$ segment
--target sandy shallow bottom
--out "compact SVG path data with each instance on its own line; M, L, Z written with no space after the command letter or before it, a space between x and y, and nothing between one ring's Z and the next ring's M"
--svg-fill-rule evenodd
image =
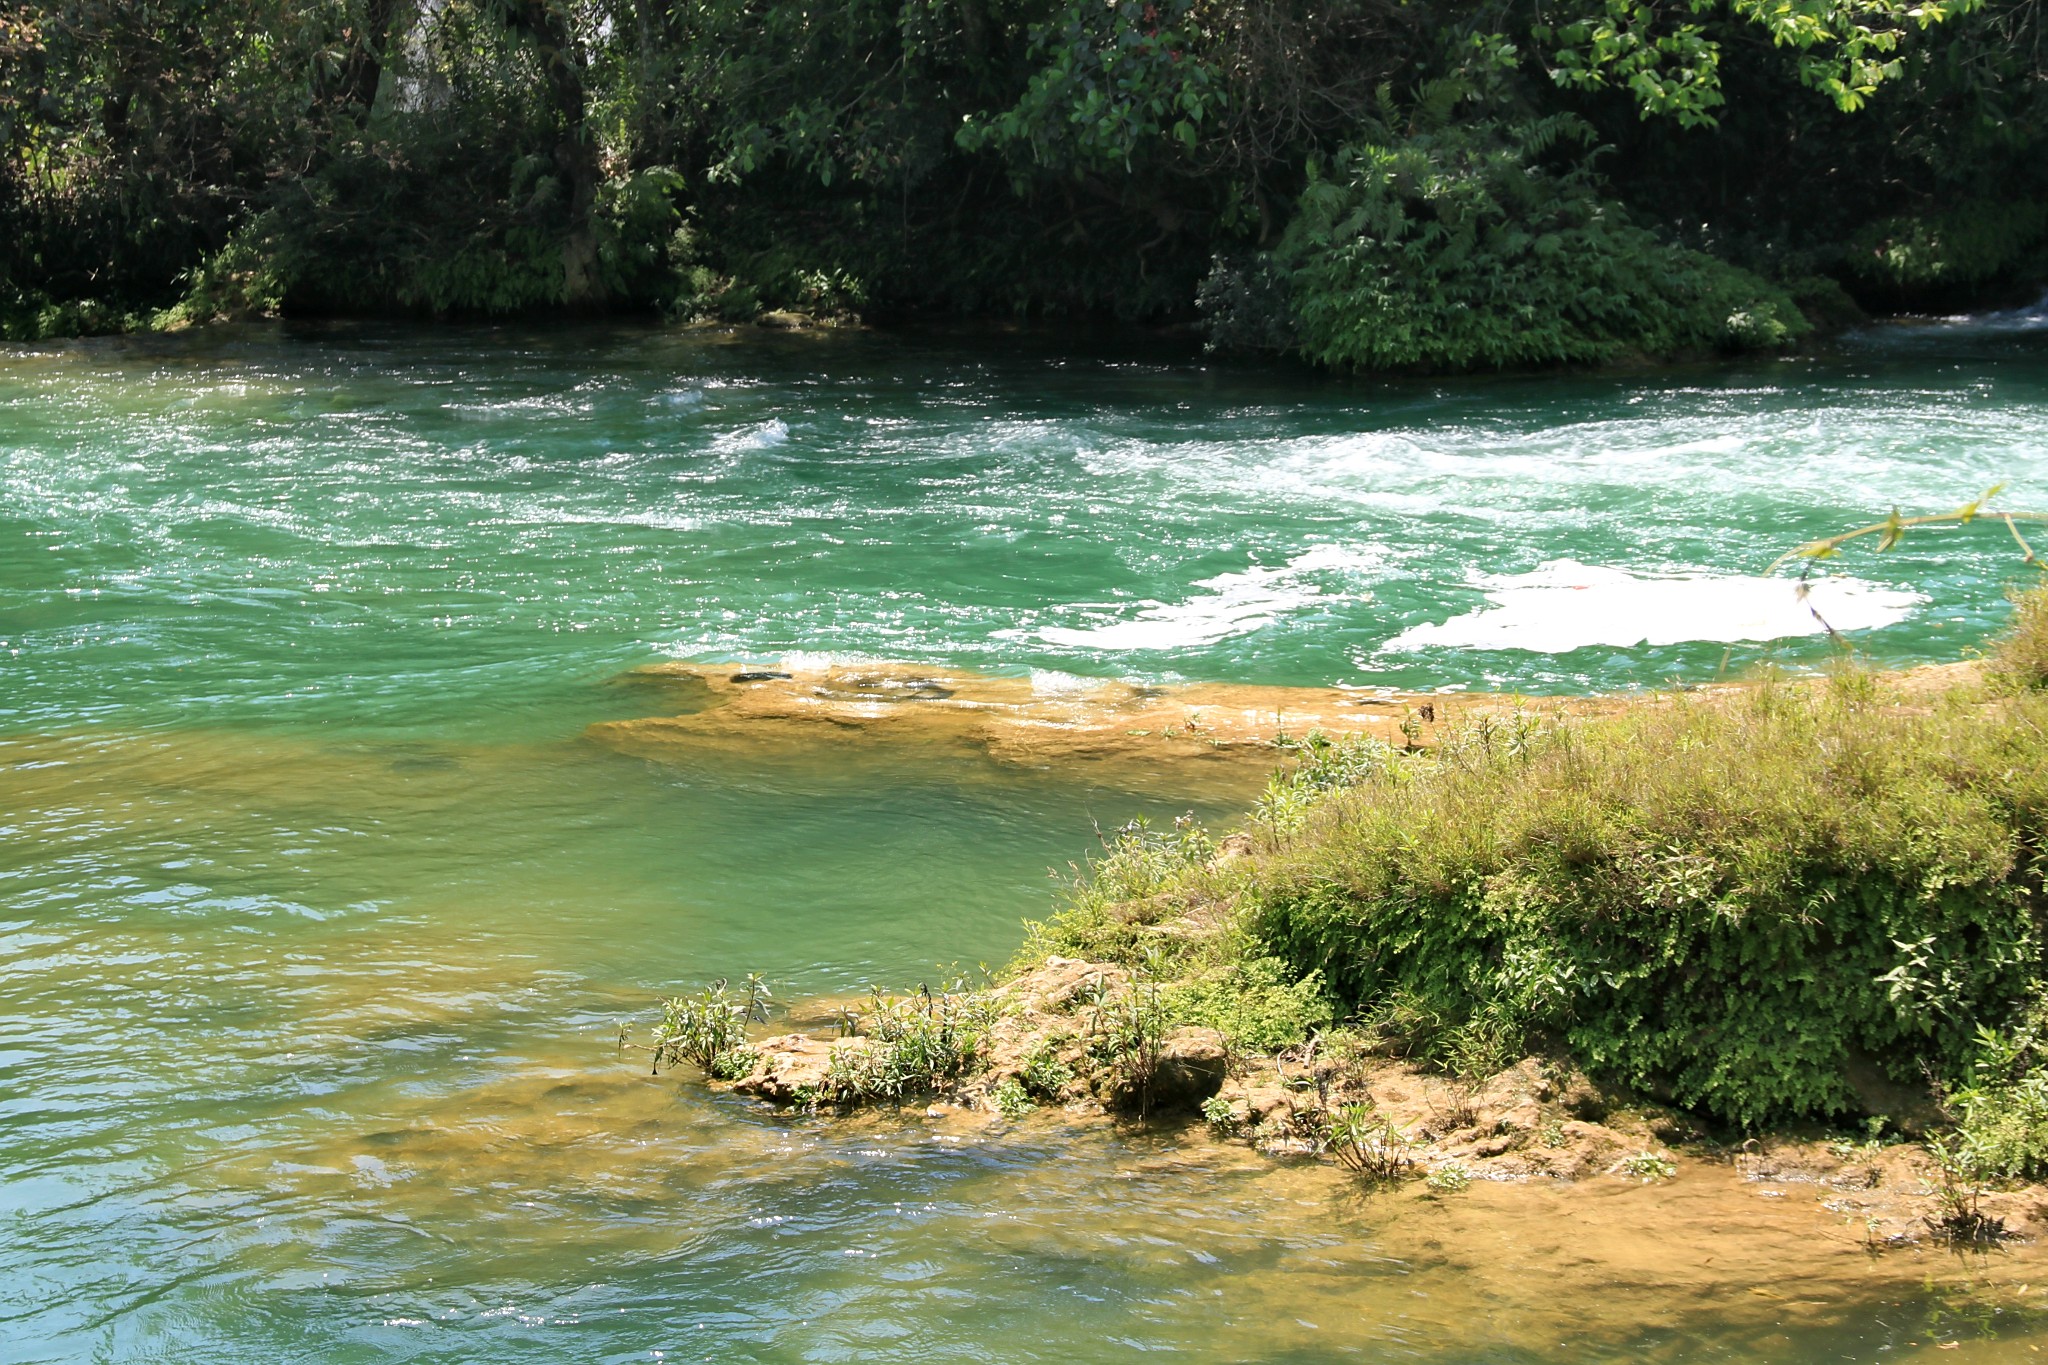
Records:
M722 1227L777 1281L752 1308L712 1314L781 1358L833 1358L881 1342L884 1319L901 1323L900 1345L945 1350L948 1337L913 1325L938 1307L1003 1316L987 1292L1034 1285L1043 1311L1073 1315L1032 1331L1047 1346L1093 1333L1209 1359L1843 1359L2011 1360L2048 1343L2048 1261L2032 1242L1961 1251L1929 1244L1872 1250L1860 1221L1829 1207L1833 1192L1804 1179L1756 1178L1733 1165L1684 1162L1671 1180L1479 1181L1458 1195L1432 1195L1419 1185L1376 1190L1331 1167L1271 1161L1210 1139L1204 1130L1120 1131L1043 1114L991 1128L977 1116L868 1115L840 1120L779 1113L569 1050L480 1088L409 1106L395 1093L387 1122L323 1134L225 1166L220 1184L292 1208L350 1208L366 1228L426 1229L476 1223L484 1205L510 1259L603 1246L607 1259L657 1263L703 1250ZM463 1318L423 1285L376 1295L395 1333L430 1340ZM841 1229L829 1247L778 1247L830 1208ZM281 1235L272 1248L286 1275L308 1249Z

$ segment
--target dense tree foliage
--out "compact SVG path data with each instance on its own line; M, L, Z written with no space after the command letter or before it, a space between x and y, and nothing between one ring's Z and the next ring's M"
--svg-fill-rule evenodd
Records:
M2048 66L2038 0L1539 0L641 0L0 0L0 326L13 335L104 329L265 310L462 316L567 309L746 319L772 307L868 316L1109 313L1148 320L1193 318L1198 298L1218 344L1292 347L1339 366L1495 366L1778 345L1851 308L1942 307L1998 298L2048 276Z

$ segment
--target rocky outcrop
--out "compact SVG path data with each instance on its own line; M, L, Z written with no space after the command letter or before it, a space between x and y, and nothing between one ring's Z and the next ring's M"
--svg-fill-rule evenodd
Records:
M1328 737L1371 737L1393 745L1431 745L1446 728L1487 716L1506 717L1536 708L1584 717L1673 704L1671 696L1532 699L1500 694L1405 693L1381 688L1243 686L1220 684L1157 685L1050 674L1005 678L905 663L813 661L800 657L764 666L667 662L633 670L618 681L675 693L679 713L598 723L586 733L607 746L658 759L695 751L725 751L767 757L777 752L948 754L1025 768L1087 764L1099 774L1127 770L1150 786L1169 773L1179 782L1201 772L1261 783L1288 754L1284 741L1317 732ZM1887 676L1908 695L1955 681L1970 665L1934 666ZM1690 697L1741 693L1744 684L1696 689ZM1216 857L1225 864L1249 851L1226 840Z
M875 1094L859 1093L859 1079L890 1059L892 1045L857 1036L825 1039L794 1032L749 1043L755 1064L732 1088L777 1104L857 1103L869 1100L919 1100L937 1094L969 1106L989 1106L991 1091L1006 1084L1024 1087L1037 1101L1144 1113L1191 1110L1218 1092L1227 1077L1230 1055L1225 1035L1212 1028L1182 1027L1165 1035L1149 1058L1142 1049L1118 1056L1106 1041L1112 1034L1108 1012L1129 1001L1133 985L1128 971L1115 965L1056 956L996 989L971 997L947 997L940 1005L983 1019L977 1049L956 1075L937 1080L925 1075Z
M1176 1125L1185 1140L1244 1143L1272 1159L1341 1160L1333 1121L1354 1106L1384 1128L1400 1176L1431 1179L1422 1191L1456 1190L1473 1180L1657 1184L1700 1164L1727 1167L1764 1198L1817 1196L1827 1208L1855 1219L1864 1248L1939 1239L1938 1174L1917 1144L1765 1138L1726 1149L1703 1137L1682 1114L1610 1097L1580 1073L1537 1058L1524 1058L1475 1086L1431 1073L1406 1060L1358 1055L1326 1056L1313 1046L1267 1056L1234 1054L1222 1033L1208 1028L1178 1028L1161 1040L1148 1089L1137 1086L1128 1058L1107 1058L1089 1046L1110 1010L1133 988L1128 972L1113 965L1057 956L977 999L993 1011L975 1066L937 1093L907 1090L878 1097L901 1111L950 1125L1011 1122L1018 1114L1000 1095L1025 1087L1032 1102L1071 1121L1115 1115L1127 1122L1141 1117ZM750 1042L755 1065L732 1089L780 1105L832 1104L849 1098L834 1093L835 1072L857 1074L879 1045L863 1037L822 1038L798 1031ZM2048 1228L2048 1202L2032 1188L1983 1195L1984 1213L2010 1235L2038 1236Z
M1051 955L1040 966L1015 978L992 993L1000 1009L1020 1015L1027 1021L1048 1015L1072 1013L1080 1004L1093 1003L1128 987L1130 974L1120 966Z
M825 1093L834 1053L844 1048L865 1046L863 1040L851 1039L822 1040L798 1032L760 1040L752 1046L759 1059L751 1072L734 1083L733 1090L779 1104L803 1104Z
M1211 1028L1181 1028L1165 1037L1144 1100L1148 1108L1158 1111L1191 1110L1218 1093L1226 1077L1230 1051L1223 1033Z
M769 667L664 663L633 671L631 682L681 684L689 689L689 707L684 713L594 724L589 736L606 745L656 759L688 750L841 752L871 745L880 750L947 753L1025 768L1072 764L1225 771L1261 781L1287 754L1275 741L1316 731L1332 737L1369 736L1394 744L1427 740L1454 716L1448 699L1372 689L1267 687L1219 685L1151 686L1116 680L1057 676L997 677L906 664L790 662ZM1513 698L1476 698L1457 716L1515 709ZM1573 702L1581 710L1607 703Z

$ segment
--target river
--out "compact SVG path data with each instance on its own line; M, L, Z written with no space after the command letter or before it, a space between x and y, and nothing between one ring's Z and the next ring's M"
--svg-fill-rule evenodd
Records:
M649 661L873 657L1021 675L1555 693L1626 689L1822 663L1831 646L1798 598L1748 577L1790 544L1886 514L1949 507L2001 482L2012 506L2048 507L2048 312L2035 311L1865 331L1812 356L1626 375L1371 382L1220 364L1127 336L717 335L636 328L261 327L0 351L0 1361L1078 1360L1167 1351L1208 1360L2014 1360L2048 1345L2030 1253L1863 1252L1806 1190L1746 1191L1723 1172L1684 1172L1673 1186L1366 1196L1335 1172L1275 1166L1187 1134L1071 1129L1043 1114L1006 1133L903 1116L836 1124L713 1095L618 1048L645 1037L658 996L721 975L763 971L787 1000L1001 964L1097 832L1140 813L1226 819L1253 794L878 755L861 764L726 752L651 762L591 742L586 726L660 711L662 696L620 676ZM2001 528L1978 525L1840 559L1811 601L1875 664L1959 659L2001 620L2007 588L2033 575Z

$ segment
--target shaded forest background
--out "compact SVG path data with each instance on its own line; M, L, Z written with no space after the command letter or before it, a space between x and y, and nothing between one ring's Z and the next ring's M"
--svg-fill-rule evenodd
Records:
M16 338L166 326L260 313L467 317L569 312L745 321L779 309L825 318L1088 316L1199 324L1219 349L1291 351L1337 367L1464 369L1781 347L1867 311L1946 310L2027 298L2048 276L2048 60L2040 0L1663 0L846 0L825 5L766 0L0 0L0 334Z

